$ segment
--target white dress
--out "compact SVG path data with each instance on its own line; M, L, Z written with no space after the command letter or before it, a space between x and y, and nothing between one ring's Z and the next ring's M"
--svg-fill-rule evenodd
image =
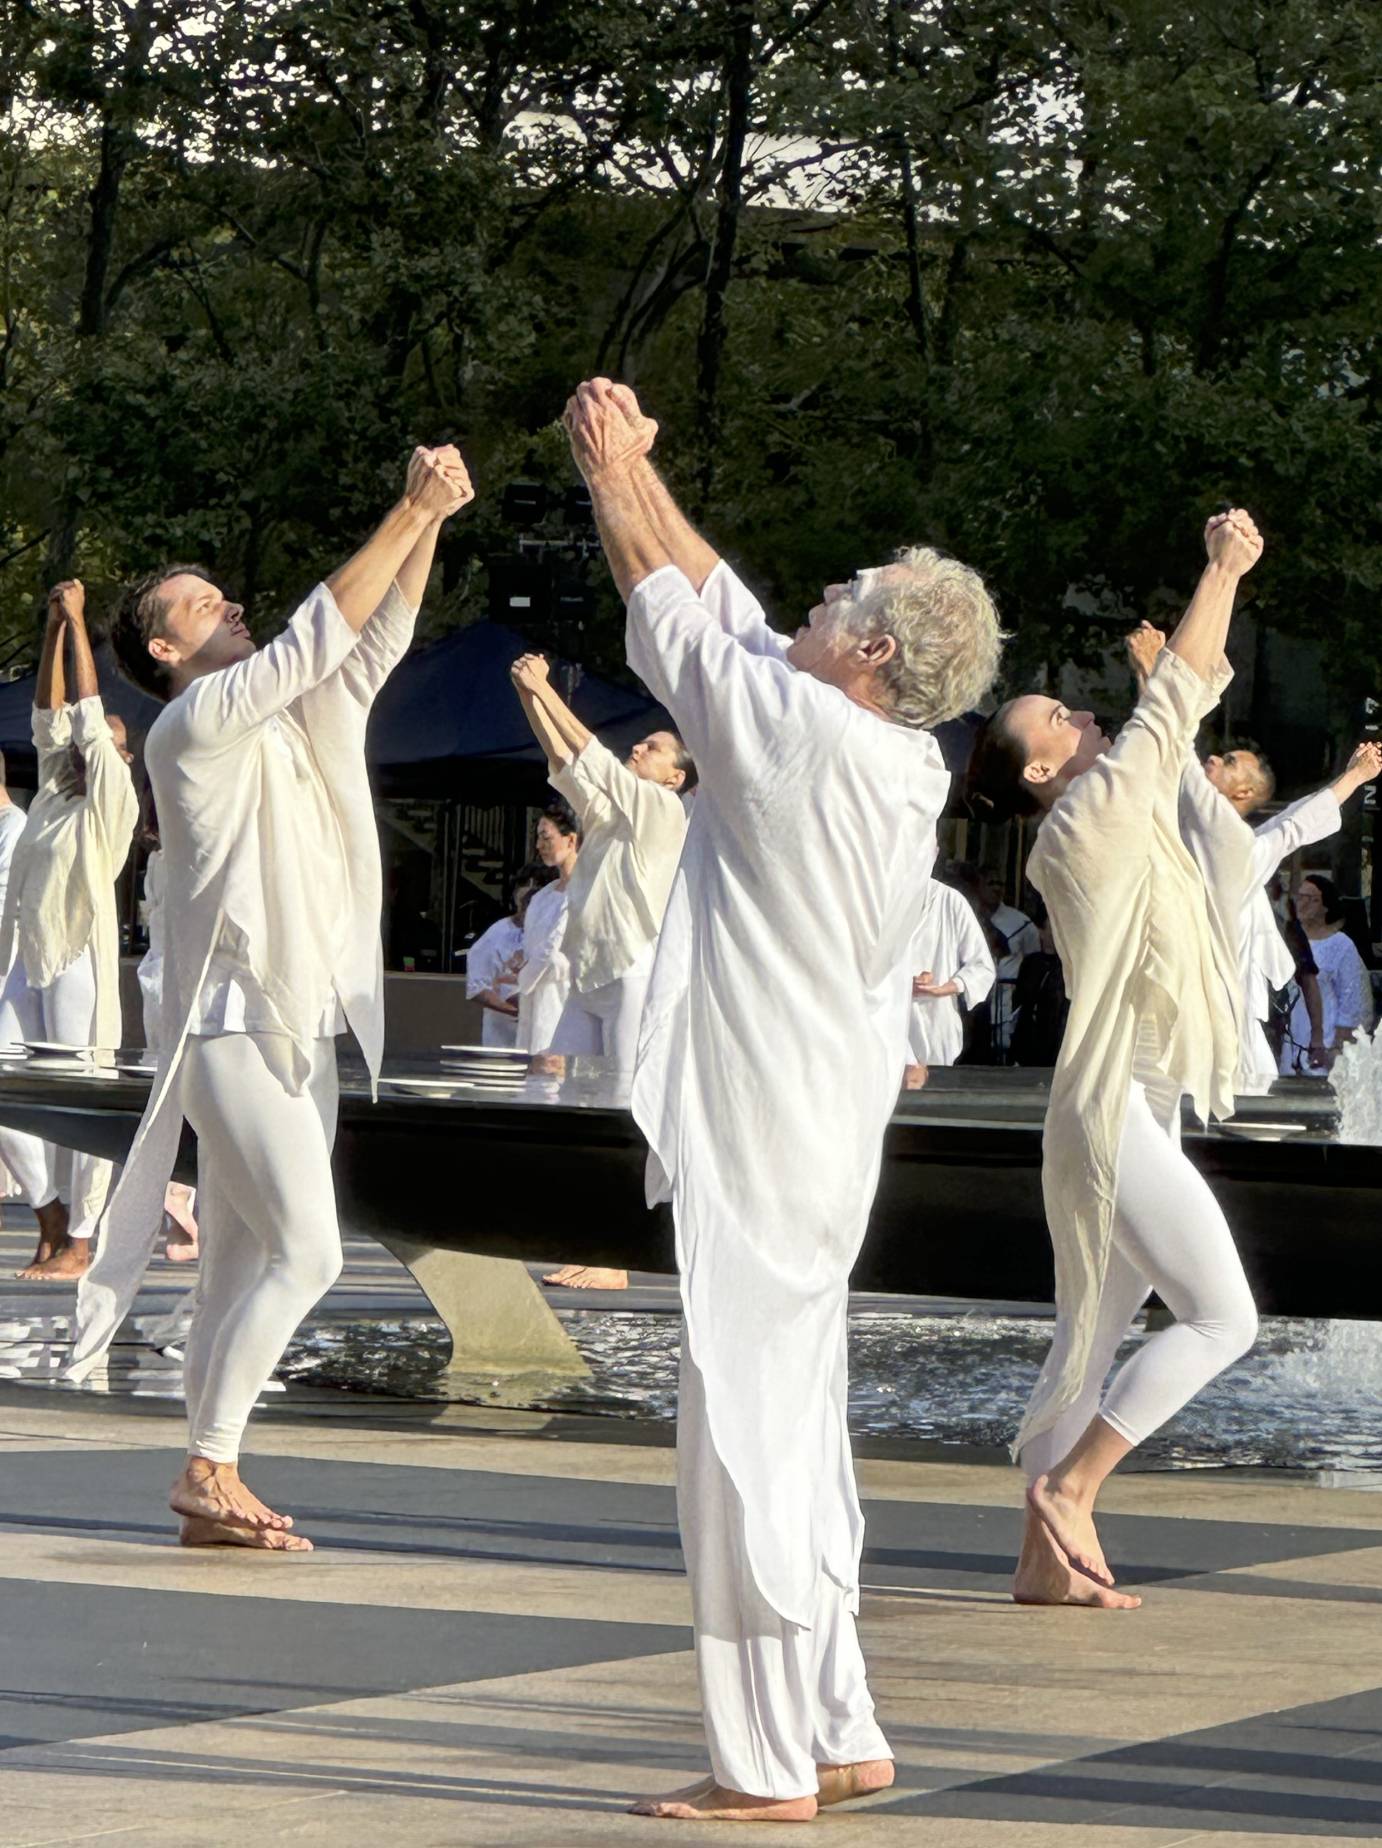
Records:
M570 967L562 948L567 921L567 890L553 883L538 889L529 901L523 929L523 962L518 974L519 1012L516 1043L520 1049L535 1053L549 1050L571 988Z
M507 1000L517 994L517 984L514 979L498 980L500 973L523 946L523 929L513 917L504 917L492 924L469 948L466 959L466 994L471 999L491 989ZM513 1048L517 1043L518 1021L485 1006L482 1011L482 1045Z
M963 1004L967 1009L979 1005L992 990L996 970L986 936L970 902L958 891L940 881L932 881L922 918L911 947L910 960L914 976L930 971L938 985L957 979L963 992ZM908 1061L929 1066L953 1066L963 1049L963 1023L959 996L930 997L913 995L908 1016Z

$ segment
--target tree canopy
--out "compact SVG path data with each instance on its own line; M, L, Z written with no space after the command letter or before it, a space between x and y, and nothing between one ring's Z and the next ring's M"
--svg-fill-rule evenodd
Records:
M9 0L0 52L0 471L0 652L27 648L43 584L74 569L98 590L169 556L205 561L265 624L358 538L394 491L410 444L453 436L470 456L481 500L446 536L431 623L450 626L485 610L485 558L510 549L499 493L509 479L572 480L556 417L573 382L597 369L631 380L663 424L663 466L711 533L790 616L830 581L904 543L938 542L985 571L1015 634L1013 673L1091 642L1067 604L1072 589L1133 613L1194 574L1202 516L1226 497L1251 505L1268 534L1270 555L1251 592L1265 624L1317 638L1338 681L1377 683L1382 656L1374 614L1382 570L1378 333L1382 12L1369 0L1220 0L1175 12L1149 4L822 0L244 0L189 9L151 0ZM619 627L607 599L586 638L593 664L617 658Z

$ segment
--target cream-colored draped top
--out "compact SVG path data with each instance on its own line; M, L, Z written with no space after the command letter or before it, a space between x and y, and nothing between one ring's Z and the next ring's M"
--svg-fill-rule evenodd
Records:
M1181 834L1178 809L1181 782L1201 719L1217 704L1232 674L1226 662L1209 681L1202 680L1178 655L1164 649L1130 720L1111 749L1061 795L1044 820L1026 870L1047 906L1070 997L1069 1020L1052 1083L1043 1141L1043 1193L1054 1251L1058 1316L1055 1335L1013 1450L1052 1426L1079 1395L1106 1273L1118 1178L1118 1159L1136 1051L1150 1075L1191 1098L1201 1119L1232 1115L1241 1005L1237 935L1241 906L1224 897L1230 887L1246 898L1252 879L1251 832L1242 830L1238 857L1226 845L1219 856L1213 900Z

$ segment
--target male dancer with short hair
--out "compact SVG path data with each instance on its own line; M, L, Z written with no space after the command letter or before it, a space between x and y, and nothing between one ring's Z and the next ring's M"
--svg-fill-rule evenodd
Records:
M993 605L974 571L924 548L828 589L794 640L769 629L759 605L682 516L645 457L656 429L626 390L595 379L569 402L565 419L617 586L628 603L628 661L672 716L701 773L698 792L658 947L633 1084L633 1110L650 1143L649 1196L673 1201L685 1322L679 1421L679 1515L692 1592L711 1777L638 1812L676 1819L806 1821L819 1806L892 1783L891 1754L874 1718L855 1626L862 1527L846 1428L848 1279L878 1180L884 1130L899 1091L899 1033L913 974L907 955L932 865L949 778L927 727L976 703L996 674L1000 637Z
M342 1254L331 1170L337 1096L334 1035L351 1027L374 1077L383 1043L380 854L364 755L365 726L376 694L409 645L442 521L473 497L458 453L445 449L414 452L403 496L362 549L313 592L278 636L257 650L237 606L200 570L170 566L135 585L122 604L114 636L122 667L167 704L149 733L145 754L159 819L166 880L162 1028L151 1099L105 1221L102 1247L80 1290L71 1377L82 1379L99 1360L132 1301L155 1241L184 1116L197 1133L205 1253L184 1371L190 1435L187 1463L170 1496L184 1542L307 1551L311 1544L249 1491L238 1475L239 1444L251 1410L298 1324L340 1273Z
M130 850L138 815L124 721L104 711L85 619L83 586L73 579L51 590L32 715L40 783L13 854L0 934L0 967L8 971L0 1001L0 1044L44 1040L113 1052L120 1045L119 932L114 886ZM59 1148L25 1132L0 1128L0 1152L40 1222L35 1260L18 1275L24 1280L78 1280L89 1267L91 1240L109 1188L113 1165L100 1157ZM75 701L67 704L64 655L71 640Z

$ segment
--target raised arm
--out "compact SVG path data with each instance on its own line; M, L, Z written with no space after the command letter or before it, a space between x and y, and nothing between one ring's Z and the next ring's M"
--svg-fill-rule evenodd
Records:
M1208 561L1189 607L1166 646L1203 680L1208 681L1221 669L1238 583L1261 555L1262 539L1251 517L1241 508L1211 518L1204 530Z
M1372 740L1365 740L1356 747L1344 771L1328 787L1330 792L1341 805L1359 789L1382 774L1382 744Z
M564 702L550 683L550 665L542 655L525 654L515 661L511 670L511 678L530 724L547 754L551 771L555 773L578 757L594 735Z
M67 629L67 616L64 600L65 593L77 586L73 580L57 585L49 592L43 646L35 686L34 706L37 711L55 711L65 704L65 677L64 657Z
M414 581L420 568L424 586L441 521L473 499L473 489L464 470L440 459L441 452L418 448L410 460L403 498L393 507L363 547L325 581L343 619L357 634L362 632L401 572ZM414 607L421 599L421 591L416 598L407 597Z
M590 489L595 520L616 586L626 603L634 588L656 571L676 562L640 489L643 463L657 430L651 419L632 420L614 397L609 380L597 379L583 383L568 402L563 420L571 440L574 457Z

